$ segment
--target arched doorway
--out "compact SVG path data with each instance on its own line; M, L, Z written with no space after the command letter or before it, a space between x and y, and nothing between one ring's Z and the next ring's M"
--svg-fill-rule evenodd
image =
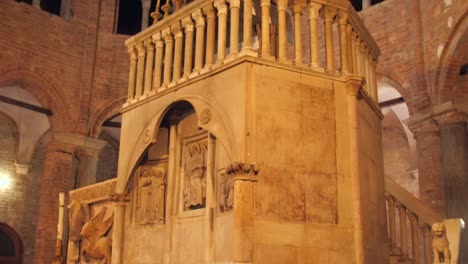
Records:
M0 264L22 264L23 246L22 241L20 237L15 230L8 225L0 222Z

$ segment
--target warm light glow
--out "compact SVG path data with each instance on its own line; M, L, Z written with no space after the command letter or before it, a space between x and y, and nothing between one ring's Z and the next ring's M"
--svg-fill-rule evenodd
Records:
M5 173L0 173L0 190L4 190L9 188L11 184L11 179L9 175Z

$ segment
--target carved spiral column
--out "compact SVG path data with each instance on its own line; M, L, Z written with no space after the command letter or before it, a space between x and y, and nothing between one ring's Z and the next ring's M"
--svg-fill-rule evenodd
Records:
M155 66L154 73L153 90L156 91L161 87L161 81L163 54L163 50L164 44L161 38L161 32L159 32L152 36L152 37L155 44L156 51L155 56Z
M406 214L406 210L405 206L398 202L396 204L396 208L398 209L399 215L400 230L401 250L401 260L408 260L408 238L407 229Z
M195 20L196 26L196 35L195 56L195 61L194 74L199 74L203 66L204 40L205 42L205 20L201 11L202 10L196 10L192 15L193 19Z
M214 4L218 12L217 11L218 21L218 46L217 50L218 54L217 59L217 64L223 64L226 56L226 49L227 27L227 8L226 1L224 0L214 0Z
M214 63L215 44L215 40L216 18L213 6L212 4L208 4L210 5L204 7L203 9L203 13L207 16L207 29L206 50L206 63L205 67L210 68Z
M274 57L271 55L270 36L270 8L271 0L261 0L261 53L261 57L265 59L270 59L271 61Z
M185 42L184 63L184 72L182 80L183 79L188 79L192 71L192 65L193 43L193 36L194 26L192 20L190 16L187 17L183 19L182 20L182 25L185 31Z
M333 22L337 12L336 8L328 5L322 9L322 17L324 18L325 22L325 27L326 49L326 68L328 72L333 73L335 72L334 60L333 41Z
M318 21L317 20L322 5L310 1L309 6L308 4L309 10L309 19L310 41L310 56L311 66L314 70L320 68L319 63L319 51L318 40L317 25Z
M112 196L111 200L114 202L114 218L112 238L112 264L123 264L123 250L124 238L125 216L125 211L128 200L129 201L128 197L126 193L117 193Z
M230 28L230 52L228 58L236 58L239 52L239 27L240 5L240 0L229 0L230 8L231 19Z
M413 253L413 262L415 263L419 263L420 259L419 246L419 230L418 219L417 217L414 213L410 212L408 214L409 221L410 219L411 229L412 251Z
M182 59L183 37L183 31L182 33L180 22L177 22L171 26L171 29L175 37L175 44L174 61L173 78L173 82L178 82L181 76L182 66Z
M136 97L140 97L142 94L143 87L144 83L145 63L146 50L142 42L136 45L136 47L138 54L137 70L136 89Z
M136 51L134 47L129 47L128 52L130 56L130 66L129 75L128 94L128 100L132 100L135 96L135 89L136 77L137 57Z
M173 39L172 34L170 28L166 28L168 29L163 30L162 34L163 34L165 44L164 67L164 73L163 86L166 88L169 84L171 81L172 66L173 52Z
M340 10L339 13L339 20L338 18L339 23L340 39L341 61L341 69L344 74L349 73L349 67L348 46L348 42L347 29L348 19L349 15L348 15L347 11L344 11Z
M145 44L147 51L146 61L145 74L145 79L144 94L146 95L151 91L152 85L153 68L154 56L154 46L151 39L147 39L146 41L145 39Z
M287 31L286 18L287 6L288 0L278 0L277 2L278 18L278 39L279 37L278 46L278 61L283 63L287 62Z
M256 179L259 170L257 166L253 164L238 163L234 163L226 167L226 173L233 175L234 187L234 228L233 232L234 236L234 263L253 263L253 237L254 207L254 191Z
M293 12L294 22L294 36L295 58L295 64L297 65L301 65L303 64L302 57L302 25L301 21L302 13L304 6L305 5L301 2L296 0L296 1L292 8Z

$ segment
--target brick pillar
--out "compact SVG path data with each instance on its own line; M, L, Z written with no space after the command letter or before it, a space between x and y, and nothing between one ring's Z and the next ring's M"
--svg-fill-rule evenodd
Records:
M83 186L95 183L98 156L106 142L74 134L63 134L55 133L53 138L47 149L44 165L44 169L41 181L41 187L39 197L39 207L38 222L36 232L36 238L34 262L38 264L47 263L51 263L53 259L55 251L55 244L57 228L58 202L58 192L66 192L79 186Z
M468 114L457 111L450 111L434 118L440 126L441 148L441 170L443 178L445 182L445 205L447 218L461 218L468 222L468 207L467 203L468 199L468 128L467 124L468 118ZM468 231L463 231L460 247L459 263L468 263Z
M55 244L57 228L58 202L58 196L59 192L65 192L72 188L74 184L74 173L75 169L74 148L68 145L61 144L55 141L48 146L44 163L44 169L41 181L41 186L39 198L39 207L38 220L36 232L36 237L34 263L40 264L43 263L52 263L55 251Z
M442 178L441 169L440 137L438 124L431 118L421 120L413 121L408 124L416 139L417 157L419 180L419 198L427 205L440 212L444 212L444 182Z

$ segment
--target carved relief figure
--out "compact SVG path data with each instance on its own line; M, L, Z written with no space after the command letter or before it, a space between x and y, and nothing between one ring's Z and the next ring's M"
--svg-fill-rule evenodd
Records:
M205 159L207 147L205 139L204 141L199 141L186 146L187 148L187 156L185 162L184 206L184 210L190 210L197 209L205 207L206 191L206 159Z
M107 210L107 207L103 207L101 211L88 221L83 227L80 234L83 237L81 253L84 258L88 263L91 259L96 260L101 260L100 264L111 264L111 248L112 244L111 235L106 235L110 229L113 224L113 214L105 220L104 219L105 214Z
M445 263L450 264L451 262L451 253L449 249L449 242L446 235L446 229L444 224L442 223L434 223L432 226L432 244L434 256L434 263Z
M220 196L219 201L221 212L225 212L233 209L234 201L234 190L233 175L222 174L220 175L219 198Z
M89 207L85 204L82 203L78 200L74 200L68 205L69 211L69 242L70 240L69 246L68 253L70 261L79 261L79 248L82 238L80 234L83 227L85 223L89 216Z
M153 166L141 166L138 182L138 193L136 211L136 221L141 224L151 224L155 223L162 224L164 221L165 176L165 170L162 168L156 168Z

